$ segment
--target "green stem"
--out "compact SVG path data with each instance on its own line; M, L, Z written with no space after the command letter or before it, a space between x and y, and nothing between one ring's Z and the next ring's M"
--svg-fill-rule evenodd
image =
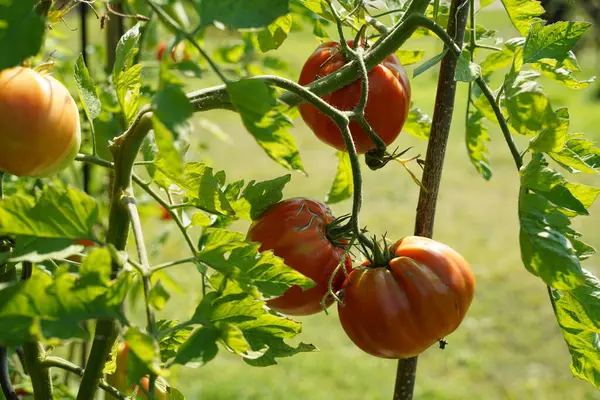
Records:
M189 257L189 258L178 260L172 261L157 265L151 268L151 272L153 273L170 267L187 263L192 263L196 261L197 261L197 257Z
M53 400L52 385L49 368L42 365L45 353L43 346L40 342L34 341L28 341L23 344L23 348L25 356L25 362L30 375L34 393L34 400Z
M84 372L84 369L68 361L58 357L47 357L43 360L42 365L48 368L53 367L59 368L79 376L83 376ZM100 380L99 385L100 388L113 397L120 400L124 400L128 399L128 397L112 386L108 384L104 380Z
M131 126L122 136L115 138L111 148L114 159L114 181L112 191L108 230L106 242L115 246L116 250L125 250L128 236L130 222L127 208L121 201L121 196L133 193L131 188L133 166L144 139L152 127L151 116L151 110L148 106L139 111L136 119ZM118 334L117 323L113 320L97 320L96 332L80 388L76 400L89 400L94 398L102 375L105 363ZM114 280L118 272L118 263L113 263L111 276Z

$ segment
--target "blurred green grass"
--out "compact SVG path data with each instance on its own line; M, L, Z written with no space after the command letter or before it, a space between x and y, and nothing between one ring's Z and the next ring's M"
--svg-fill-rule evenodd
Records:
M600 395L592 386L573 377L569 369L570 357L555 320L543 283L524 269L519 256L517 209L518 175L499 130L490 125L492 179L487 183L477 174L467 158L464 141L466 85L460 84L437 211L434 237L460 251L472 265L477 279L476 298L462 326L448 338L449 345L443 352L434 346L420 357L416 393L416 399L599 399ZM370 400L391 398L397 361L370 357L355 347L345 335L332 308L329 317L324 314L303 318L303 332L298 339L315 344L321 351L281 360L278 366L254 369L222 349L215 361L199 369L177 368L169 380L190 399L225 400L323 399ZM226 172L230 179L268 179L287 173L263 153L241 124L236 114L224 111L211 111L194 118L207 118L219 124L234 140L231 144L221 142L196 123L191 154ZM361 221L373 232L395 238L412 234L418 188L397 163L377 172L365 171L365 195ZM285 193L286 197L301 196L323 199L335 174L336 160L332 149L318 141L298 118L292 132L297 141L308 175L295 174ZM584 131L595 140L599 140L600 104L593 100L593 88L582 91L570 91L547 80L542 80L555 107L569 106L572 132ZM173 296L158 318L190 318L199 300L200 277L192 265L181 265L169 271L184 289L185 294ZM318 43L308 33L293 33L277 53L297 72ZM437 67L412 81L414 103L431 114L437 82ZM597 226L600 216L600 205L591 210L592 217L577 219L573 227L584 232L584 240L600 248L600 235ZM479 23L496 28L506 39L515 33L503 13L492 10L480 14ZM173 228L170 242L153 262L187 257L189 252ZM438 53L442 46L433 39L420 39L408 42L405 48L427 50L426 59ZM425 154L426 144L403 133L395 143L402 148L414 146L409 154ZM594 52L585 48L578 56L584 69L581 77L593 76ZM352 203L348 201L331 207L337 215L349 212ZM597 272L598 257L593 257L585 266ZM194 80L189 89L205 88L209 83ZM580 181L598 184L598 178L578 177ZM150 231L164 229L158 225L148 227ZM246 224L236 224L236 228L245 230Z

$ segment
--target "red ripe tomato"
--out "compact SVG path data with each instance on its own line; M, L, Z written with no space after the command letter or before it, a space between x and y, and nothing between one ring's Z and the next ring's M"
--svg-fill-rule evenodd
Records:
M344 255L344 249L333 244L326 236L326 226L334 219L328 206L318 201L302 198L294 198L277 203L266 210L251 226L248 233L249 239L261 243L260 251L273 250L274 254L283 258L286 264L313 280L317 284L313 287L304 291L298 286L291 287L281 296L267 302L268 306L283 313L291 315L310 315L322 311L321 301L327 292L330 277ZM334 279L332 286L335 292L340 288L344 280L344 271L340 269ZM346 256L344 267L349 270L351 266L350 256ZM334 302L330 295L325 305L329 306Z
M167 221L172 220L172 216L169 212L164 206L160 205L159 204L160 212L160 219L163 221Z
M79 150L81 138L79 113L76 103L64 85L49 75L41 75L32 69L17 67L0 71L0 170L17 176L46 177L61 171L73 161Z
M462 321L471 303L474 293L474 278L470 266L461 255L446 245L425 237L409 236L398 241L392 248L393 257L387 266L372 268L368 262L352 270L342 289L344 306L338 306L340 321L349 338L362 350L374 356L397 359L411 357L419 354L436 342L454 331Z
M409 81L406 73L398 58L394 55L390 55L384 61L369 72L369 88L365 116L370 125L383 141L389 146L400 133L409 112L411 91ZM320 45L305 63L300 75L299 81L300 85L307 85L318 79L335 72L346 63L343 55L340 51L341 45L337 42L327 42ZM312 104L304 103L299 106L300 113L303 119L319 139L337 149L342 150L346 149L343 137L337 125L328 117L320 112ZM353 110L359 102L361 91L360 79L347 86L322 97L326 102L340 110L347 111ZM355 120L350 125L350 131L355 143L358 153L364 153L375 146L366 133ZM353 41L348 41L348 45L352 46Z

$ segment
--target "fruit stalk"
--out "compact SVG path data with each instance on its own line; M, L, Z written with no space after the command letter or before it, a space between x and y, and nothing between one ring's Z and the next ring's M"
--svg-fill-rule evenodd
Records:
M458 58L453 52L448 52L441 63L434 111L432 121L432 126L427 151L422 183L427 190L421 189L418 202L415 229L415 235L432 238L436 207L445 155L453 113L456 90L455 72ZM394 400L408 400L412 399L416 379L417 357L399 360L394 391ZM469 9L466 5L467 0L452 0L447 31L448 35L453 38L458 48L462 47L468 16Z

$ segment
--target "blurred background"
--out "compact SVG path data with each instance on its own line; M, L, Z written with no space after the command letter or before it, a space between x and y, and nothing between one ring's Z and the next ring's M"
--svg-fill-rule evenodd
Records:
M542 281L527 272L520 261L517 212L518 174L499 130L490 124L490 162L493 174L489 182L481 178L470 163L465 148L465 108L468 85L460 83L437 211L434 237L461 252L472 265L477 279L476 297L462 326L447 339L449 344L444 351L433 346L420 357L415 399L600 399L600 394L590 385L573 377L569 369L570 357L555 319ZM303 332L297 339L315 344L320 352L300 354L267 368L251 368L239 358L222 350L214 361L199 369L176 368L169 381L190 399L226 400L325 399L370 400L391 398L397 361L375 358L363 353L349 341L338 322L336 309L332 307L329 314L302 318ZM288 173L268 158L245 130L237 114L225 111L212 111L195 115L188 158L205 161L217 170L225 170L229 180L246 179L265 180ZM391 163L377 173L364 169L365 195L361 220L374 234L387 233L390 240L412 234L419 188L399 164ZM337 160L332 149L318 141L299 118L293 130L308 176L294 173L285 193L286 197L301 196L323 200L335 175ZM571 117L571 132L585 132L591 140L600 141L600 106L596 84L579 91L567 89L542 77L541 81L554 107L567 106ZM168 273L179 286L179 291L172 289L171 298L158 318L190 318L200 298L200 275L192 264L171 268ZM148 238L159 237L167 243L163 246L153 246L152 263L188 257L188 252L175 227L151 215L144 221ZM312 35L312 25L293 32L275 54L287 63L287 75L295 80L305 60L320 42ZM600 14L594 1L544 1L550 20L569 19L588 20L595 23ZM71 13L64 24L55 25L56 57L73 60L77 55L77 13ZM431 115L436 91L438 66L411 81L414 104ZM576 52L582 69L577 78L586 79L598 73L597 30L589 29ZM517 36L500 3L496 3L478 13L478 24L498 31L497 36L506 39ZM582 232L584 240L596 248L600 247L600 208L598 204L590 210L591 216L575 220L574 228ZM441 52L442 46L435 38L419 38L408 41L403 49L425 51L425 60ZM101 58L100 20L88 12L91 57ZM394 144L402 149L413 146L407 156L425 154L427 142L402 133ZM204 37L205 46L210 49L237 38L214 29ZM209 76L201 79L186 79L186 89L196 90L218 83ZM348 213L352 202L346 201L331 207L336 215ZM579 182L600 185L598 177L577 176L568 178ZM597 255L585 262L585 267L599 274ZM155 77L158 63L144 65L144 73ZM244 233L248 224L238 223L234 227ZM421 170L414 163L411 168L418 174ZM527 140L517 140L522 149ZM487 53L483 52L477 55L480 61Z

